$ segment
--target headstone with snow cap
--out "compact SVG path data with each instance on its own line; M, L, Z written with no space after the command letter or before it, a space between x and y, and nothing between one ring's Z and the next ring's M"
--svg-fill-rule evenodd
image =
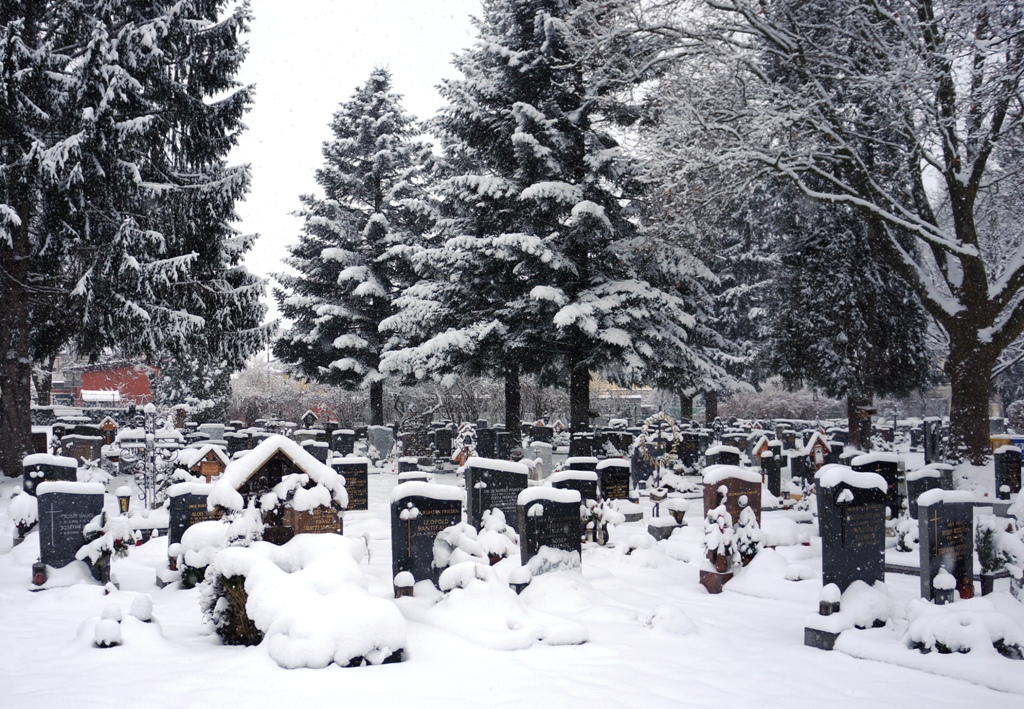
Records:
M571 433L569 454L573 457L589 457L593 455L594 449L594 438L593 433L586 431L580 431Z
M777 458L771 450L767 450L761 454L760 459L761 469L765 479L766 485L770 493L776 497L781 497L781 461Z
M180 542L185 530L199 522L219 519L222 515L221 511L211 511L206 501L213 486L204 483L178 483L167 488L167 495L169 499L169 518L167 542L168 546Z
M569 469L553 473L548 478L551 485L557 489L566 489L578 491L584 501L597 499L598 474L594 471Z
M741 510L748 505L752 508L759 525L761 521L761 473L757 470L730 465L718 465L703 468L703 498L705 515L722 503L721 488L726 488L724 504L731 517L734 524L739 520Z
M327 463L330 451L327 443L316 440L307 440L302 442L302 447L316 459L323 463Z
M942 420L937 417L929 417L924 419L922 426L923 430L923 440L924 458L926 465L931 463L942 462L941 458L942 442Z
M567 469L596 471L599 461L598 457L588 456L571 456L566 458L563 464L563 468Z
M331 435L333 451L342 456L350 455L354 452L354 448L356 440L356 434L354 430L350 429L336 429Z
M462 523L463 491L453 486L419 482L408 482L396 485L391 491L391 524L392 576L395 577L404 572L411 573L415 582L430 580L436 584L438 570L433 567L433 548L436 535L448 527Z
M465 471L467 522L477 529L481 529L483 513L493 508L501 510L510 526L518 517L517 499L520 492L528 486L529 468L521 463L475 457L470 457L465 466Z
M1006 445L997 449L994 454L995 484L996 498L1002 500L1008 500L1010 495L1021 492L1021 449L1011 445Z
M368 475L370 460L364 457L348 457L344 458L334 458L331 462L331 467L344 477L346 490L349 498L348 510L368 510Z
M606 459L597 464L597 473L599 477L600 493L603 500L626 500L629 496L631 472L629 462L621 459Z
M514 445L514 437L512 433L507 431L498 430L496 436L496 458L502 460L509 460L511 456L511 452Z
M546 487L533 487L522 491L518 497L518 519L520 535L521 565L528 566L535 557L542 556L530 567L534 572L544 570L549 561L544 558L544 547L556 551L556 556L575 555L573 561L578 568L582 545L581 541L580 494L575 490L563 490Z
M391 428L384 426L369 426L367 429L367 441L369 446L375 450L380 459L386 458L391 452L394 447L395 441L394 433Z
M817 473L819 522L822 541L822 574L824 586L834 582L842 592L857 579L870 585L884 579L886 481L876 473L858 472L841 465L826 465Z
M919 514L918 497L922 494L933 489L942 489L940 470L926 467L906 474L906 480L909 516L913 519L918 519Z
M104 439L102 435L89 436L76 434L66 434L61 440L63 451L65 456L76 459L80 463L97 460L101 458Z
M60 481L75 482L77 478L78 463L76 459L67 457L44 454L30 454L23 459L23 489L27 494L35 496L38 485L45 481Z
M741 456L740 450L733 446L727 445L711 446L705 451L705 458L708 466L717 465L724 465L737 466L740 464Z
M40 484L37 488L39 529L40 561L51 568L62 568L75 560L75 555L85 542L83 530L92 519L103 511L104 489L103 484L56 481L48 481Z
M654 444L647 443L642 445L646 448L643 450L639 444L632 452L630 468L634 487L638 488L640 483L647 480L654 472L655 467L653 460L661 454L660 447Z
M554 431L552 427L541 425L533 425L531 432L531 436L533 440L547 443L551 443L553 440Z
M974 537L973 528L973 495L966 491L947 491L936 489L924 493L918 498L920 559L921 569L920 577L921 597L932 601L934 596L933 580L943 567L956 581L956 588L961 598L970 598L974 595L973 580Z
M886 504L889 508L892 518L899 516L902 501L899 490L901 475L902 459L898 454L880 452L861 455L851 459L851 466L854 471L861 472L873 472L879 474L885 481L888 487Z
M478 428L476 432L477 439L476 446L477 454L481 457L491 459L496 458L497 448L497 430L489 428Z

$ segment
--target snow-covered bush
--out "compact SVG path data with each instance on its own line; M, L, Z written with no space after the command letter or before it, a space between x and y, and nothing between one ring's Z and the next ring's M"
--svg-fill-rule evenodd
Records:
M200 522L189 527L183 534L178 549L168 549L169 554L174 554L178 559L178 566L181 571L181 587L187 589L193 587L203 580L208 566L220 550L232 546L246 547L261 540L264 527L260 510L250 503L249 507L240 512L225 516L223 519Z
M1006 413L1010 427L1017 433L1024 432L1024 401L1014 401L1006 407Z
M705 518L704 531L702 542L706 557L719 572L725 572L730 571L733 565L740 562L740 554L737 544L730 514L723 503L708 512Z
M765 542L765 536L759 525L754 510L749 506L744 506L740 513L739 518L734 530L736 549L745 567L764 546Z
M1010 616L996 610L991 601L983 598L972 598L955 604L935 605L922 599L914 599L907 606L908 629L904 637L906 645L925 653L936 651L940 653L996 652L1011 659L1024 660L1024 633Z
M918 544L919 528L918 522L908 516L900 518L895 524L896 540L896 550L902 552L910 552L915 550Z
M113 556L124 559L137 541L137 537L128 518L123 516L108 517L105 511L92 519L83 529L85 543L76 553L76 559L87 562L92 568L94 577L103 581L110 580L104 577L109 569L109 560Z
M7 512L18 531L19 537L23 537L38 523L38 501L36 497L28 494L19 489L12 499Z
M504 513L498 507L483 512L481 520L482 529L477 536L477 542L486 554L492 565L518 551L519 538L514 529L508 526Z
M490 564L487 553L478 541L478 534L476 529L467 523L461 523L444 529L436 535L433 545L433 567L437 570L446 569L457 564L472 562L488 565Z

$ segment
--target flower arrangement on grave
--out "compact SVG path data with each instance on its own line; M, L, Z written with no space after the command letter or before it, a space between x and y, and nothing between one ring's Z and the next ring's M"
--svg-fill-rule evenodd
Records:
M729 572L734 564L739 563L741 560L731 516L724 503L710 510L705 517L704 533L702 542L706 557L720 574Z
M765 536L758 523L755 512L746 502L745 494L739 501L742 507L734 531L736 549L744 566L748 564L765 545Z
M129 519L124 516L109 517L104 511L92 519L83 529L83 545L76 553L76 559L87 562L91 567L94 578L103 582L109 581L109 562L112 556L123 559L135 545L138 538L131 526Z
M609 538L609 528L625 521L625 516L616 509L610 501L603 500L599 502L594 500L587 500L585 504L581 505L581 520L586 540L595 542L602 546L606 544Z
M678 459L678 447L681 440L681 435L675 420L663 412L659 412L645 420L634 443L633 449L639 456L643 460L653 468L654 487L661 487L662 477L665 473L670 473Z
M897 551L904 552L911 552L915 550L918 544L919 526L918 522L909 516L909 506L907 500L903 499L901 506L900 515L895 524L896 546Z
M519 538L514 529L507 525L504 513L497 507L483 512L481 519L481 530L477 536L477 541L487 555L491 565L509 556L518 549Z

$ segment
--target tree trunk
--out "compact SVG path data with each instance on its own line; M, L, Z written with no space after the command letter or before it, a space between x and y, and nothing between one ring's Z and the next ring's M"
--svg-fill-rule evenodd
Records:
M28 231L29 211L24 207L20 212L22 226L12 230L12 249L0 249L0 271L5 275L0 292L5 302L0 311L0 389L2 393L2 410L0 414L0 468L5 475L12 477L22 474L22 458L31 452L31 380L32 368L29 356L29 342L31 331L28 302L29 298L24 285L28 282L28 255L30 247Z
M991 453L989 422L990 375L998 355L996 346L979 342L976 333L972 331L965 334L953 335L950 339L950 349L945 368L951 384L950 427L948 458L956 462L967 460L975 465L983 465Z
M505 430L512 434L516 447L520 446L522 441L521 410L522 406L520 384L520 374L518 364L514 362L506 363L504 374L505 418Z
M370 424L375 426L384 425L384 408L383 381L375 381L370 386L370 400L369 404L370 408Z
M687 419L693 419L693 396L688 396L684 390L680 390L678 393L680 404L680 418Z
M570 400L570 430L574 433L589 432L590 411L589 398L590 374L589 368L583 358L577 358L570 355L569 365L570 371L569 396Z
M861 407L871 407L873 400L873 392L862 391L858 392L849 391L847 395L848 445L856 449L867 452L871 450L870 434L863 441L862 430L862 414Z
M715 389L710 391L704 392L705 414L705 425L710 426L718 416L718 393Z
M39 367L34 368L32 377L36 392L36 404L39 406L49 406L52 387L52 371L55 360L55 357L49 357L46 361L40 364Z

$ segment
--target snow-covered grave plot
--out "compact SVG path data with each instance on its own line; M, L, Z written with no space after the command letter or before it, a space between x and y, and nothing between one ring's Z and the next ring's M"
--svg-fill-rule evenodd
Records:
M419 582L412 597L393 598L391 500L414 502L437 487L451 487L453 501L462 499L455 474L436 473L434 484L416 483L393 496L398 476L373 469L368 479L368 511L348 510L343 535L298 535L285 545L210 548L211 564L223 578L242 577L253 604L250 615L263 641L251 646L226 645L215 630L215 602L212 586L156 588L155 572L167 564L167 537L148 540L111 564L119 589L98 585L80 560L65 566L59 584L32 593L31 572L41 550L38 527L13 548L12 498L19 479L0 481L0 666L4 667L3 707L100 707L120 701L144 707L289 705L343 701L352 706L497 706L563 707L567 701L614 707L738 706L819 707L824 701L843 707L1020 707L1024 701L1024 662L1003 655L1024 644L1024 605L1009 594L1009 579L996 579L994 593L937 607L922 600L916 575L885 573L883 586L855 582L842 593L836 626L843 628L831 653L804 646L805 626L824 601L818 528L791 510L761 510L765 547L714 596L697 581L704 557L703 506L696 499L682 509L688 523L659 543L646 533L652 504L641 496L645 520L611 525L608 545L584 544L578 568L551 567L533 576L518 595L510 586L524 581L515 535L500 516L489 516L480 529L452 528L440 550L445 569L434 584ZM117 514L112 491L131 481L117 477L106 485L105 510ZM524 495L567 494L571 492L529 487ZM978 469L968 478L991 482L991 469ZM400 648L402 662L382 664ZM907 468L921 467L920 455L912 455ZM354 659L371 666L344 669Z

